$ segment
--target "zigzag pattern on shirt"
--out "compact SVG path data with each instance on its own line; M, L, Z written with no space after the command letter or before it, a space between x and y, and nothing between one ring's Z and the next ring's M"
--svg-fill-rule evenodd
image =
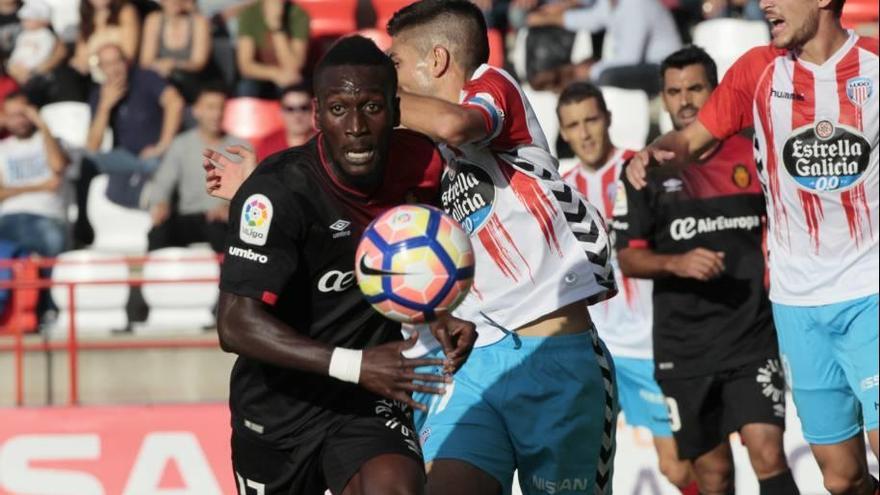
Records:
M588 297L588 303L593 304L608 299L618 293L611 261L610 240L603 220L598 210L577 191L563 181L557 170L538 165L514 154L504 154L506 161L519 170L542 181L553 194L562 211L571 230L590 262L597 284L604 289Z

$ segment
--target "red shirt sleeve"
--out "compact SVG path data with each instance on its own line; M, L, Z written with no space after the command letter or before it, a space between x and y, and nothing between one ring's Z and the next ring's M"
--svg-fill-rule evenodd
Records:
M756 88L767 67L783 52L770 46L763 46L751 49L738 59L730 68L707 102L700 111L698 119L716 139L723 140L740 131L753 125L753 104Z

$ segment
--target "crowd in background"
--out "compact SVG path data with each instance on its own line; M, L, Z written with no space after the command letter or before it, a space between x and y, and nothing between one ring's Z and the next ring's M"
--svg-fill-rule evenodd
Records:
M224 132L224 112L231 98L255 98L278 101L284 129L255 143L258 158L305 142L313 135L310 69L330 40L311 34L309 13L294 1L281 0L0 0L0 241L36 255L53 257L66 250L90 245L95 237L86 212L92 178L107 174L106 199L123 207L149 211L153 226L148 235L148 250L204 242L221 251L228 212L225 205L204 195L200 150L246 144L245 140ZM658 94L658 63L690 40L691 28L703 19L720 16L761 19L758 0L473 0L484 11L489 27L503 34L508 49L517 30L529 29L524 79L534 89L558 92L573 80L587 80L603 85L642 89L650 95ZM88 104L90 119L84 143L69 143L54 136L41 109L64 101ZM54 8L72 9L70 4L79 2L77 30L53 31ZM357 0L356 28L378 28L374 0ZM575 30L592 34L593 56L585 60L571 60ZM511 56L506 49L500 58L509 68Z

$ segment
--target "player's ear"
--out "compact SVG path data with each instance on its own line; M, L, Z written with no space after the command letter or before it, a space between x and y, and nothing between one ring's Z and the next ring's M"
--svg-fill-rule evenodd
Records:
M835 2L839 0L817 0L817 5L820 10L833 10Z
M435 45L432 50L432 55L433 61L432 68L432 77L438 78L448 71L451 63L451 59L449 51L444 47L440 45Z

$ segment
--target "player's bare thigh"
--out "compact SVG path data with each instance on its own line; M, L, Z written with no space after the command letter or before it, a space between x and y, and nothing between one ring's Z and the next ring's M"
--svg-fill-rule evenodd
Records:
M438 459L427 464L426 469L428 476L428 486L427 495L442 495L447 494L468 495L500 495L501 487L498 481L490 475L469 463L463 461L450 459Z
M374 457L363 464L360 469L351 479L346 486L341 495L425 495L425 479L421 464L410 457L397 454L385 454Z

